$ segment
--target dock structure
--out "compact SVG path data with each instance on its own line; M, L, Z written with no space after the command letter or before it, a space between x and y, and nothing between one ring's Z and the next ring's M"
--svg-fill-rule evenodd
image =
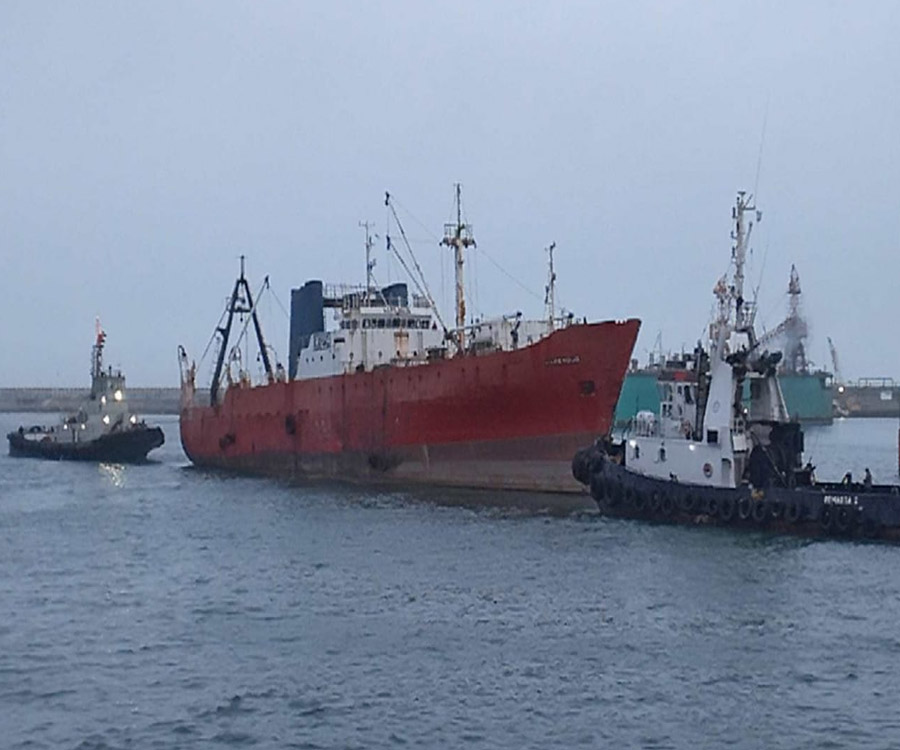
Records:
M65 412L75 409L89 395L89 388L25 388L7 387L0 389L0 412ZM139 388L129 387L128 394L130 405L137 412L143 414L177 414L179 410L179 387L151 387Z

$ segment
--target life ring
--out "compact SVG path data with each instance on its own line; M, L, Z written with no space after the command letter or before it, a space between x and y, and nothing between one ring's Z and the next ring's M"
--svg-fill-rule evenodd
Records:
M739 518L744 521L749 520L752 510L752 502L750 498L745 496L740 499L737 510Z
M795 499L788 502L785 508L784 516L786 521L789 523L797 523L801 518L803 509L801 503Z
M753 502L751 516L753 521L757 523L764 523L767 519L770 513L769 503L765 500L759 499Z
M736 503L731 497L724 497L718 505L718 516L721 521L726 522L730 522L734 517L736 509Z

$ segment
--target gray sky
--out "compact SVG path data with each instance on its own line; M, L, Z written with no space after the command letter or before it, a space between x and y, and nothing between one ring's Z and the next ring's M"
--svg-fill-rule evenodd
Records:
M451 270L435 239L450 216L454 181L463 182L465 211L479 244L468 265L472 313L540 315L546 272L544 246L556 241L560 303L590 319L640 317L644 324L635 354L643 361L659 332L667 350L693 346L710 318L713 285L730 260L730 209L737 189L753 190L762 142L757 200L765 215L755 234L748 278L759 290L760 322L772 328L786 315L789 267L796 262L803 286L812 360L830 367L825 336L833 337L845 377L900 375L897 340L900 231L900 2L544 2L43 2L5 0L0 6L0 291L6 313L0 336L0 386L87 385L95 315L108 331L107 362L122 365L131 385L177 385L176 344L198 358L209 339L238 269L238 255L246 252L253 289L269 273L275 294L287 306L290 288L310 278L357 283L365 278L361 221L368 218L384 234L383 192L390 189L407 213L401 214L438 299ZM283 358L288 321L272 297L262 307L267 335ZM377 247L379 281L398 280L381 240ZM495 262L532 291L529 295L496 268Z

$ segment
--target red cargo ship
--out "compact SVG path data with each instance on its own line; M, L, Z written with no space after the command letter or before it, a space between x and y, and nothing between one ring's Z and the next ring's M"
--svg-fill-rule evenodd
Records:
M226 309L227 321L217 329L219 350L209 393L195 390L194 367L180 348L182 395L180 422L182 444L191 461L201 466L289 478L325 477L465 487L570 492L582 491L571 473L571 458L581 446L608 432L640 323L636 319L579 324L570 316L556 317L553 303L554 277L551 257L547 318L535 321L524 320L520 314L465 325L465 303L462 292L463 250L475 242L457 207L457 222L445 226L444 244L454 250L457 273L456 327L450 330L443 323L423 279L412 276L418 294L410 294L405 283L378 288L372 280L371 239L366 237L368 280L364 288L326 287L316 280L292 291L289 371L272 367L243 267ZM240 345L232 349L226 363L227 343L236 316L244 319L244 332L252 321L266 381L254 386L244 368ZM325 311L333 311L332 330L326 330Z

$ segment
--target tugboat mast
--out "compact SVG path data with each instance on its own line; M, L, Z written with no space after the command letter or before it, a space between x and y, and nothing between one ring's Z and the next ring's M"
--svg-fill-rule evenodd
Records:
M466 311L463 280L463 268L464 262L463 249L476 245L471 225L462 223L461 208L461 183L455 183L456 197L456 224L450 223L444 225L444 238L440 241L442 245L454 248L455 264L456 304L456 334L458 350L463 351L465 344L465 319Z
M746 259L746 253L753 227L753 221L745 222L744 216L745 212L756 212L756 222L761 221L761 214L753 204L753 196L746 196L746 191L739 191L733 213L735 227L731 236L735 243L732 250L733 259L735 264L734 284L735 312L735 329L743 329L748 323L744 304L745 300L743 291L744 281L744 266Z
M92 381L91 399L97 398L101 389L100 382L103 367L102 360L102 356L106 335L102 329L99 316L95 320L96 337L94 346L92 348L92 369L91 373Z

